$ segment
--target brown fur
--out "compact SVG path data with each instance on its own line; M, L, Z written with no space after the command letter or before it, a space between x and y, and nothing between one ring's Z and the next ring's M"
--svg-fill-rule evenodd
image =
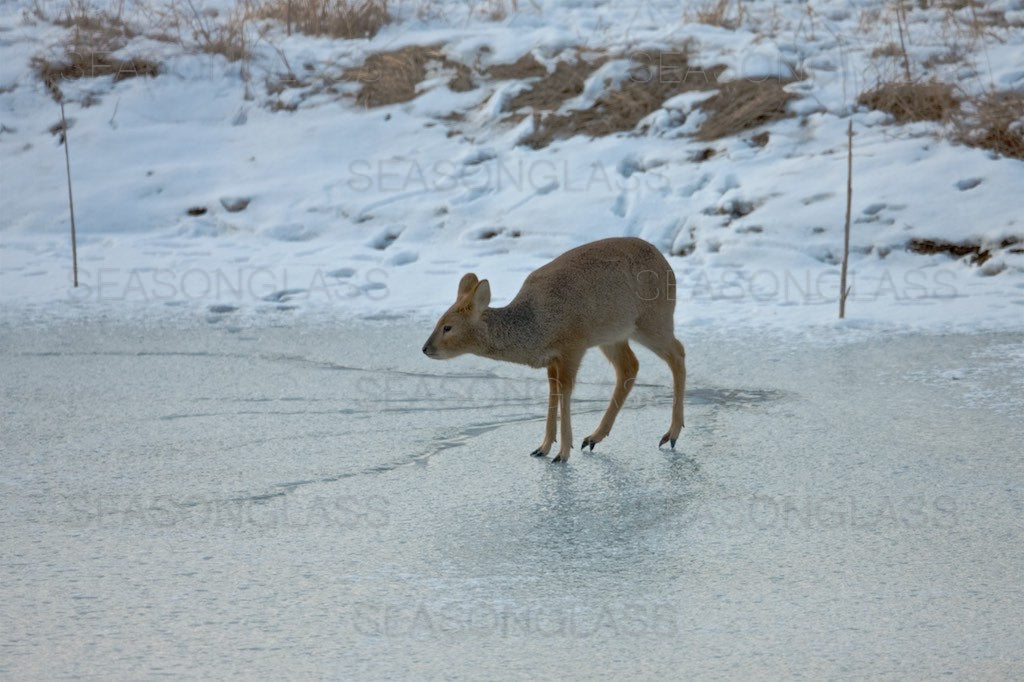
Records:
M530 274L514 299L504 308L490 308L490 284L470 272L461 278L455 303L442 315L422 350L429 358L446 359L465 353L547 369L550 389L545 437L533 455L546 456L556 438L556 419L561 411L561 447L554 461L567 461L572 446L570 400L577 371L587 348L598 346L616 369L616 383L610 403L597 429L581 443L592 448L609 434L620 407L636 379L638 362L627 342L632 339L652 350L670 366L675 384L671 426L660 442L674 444L683 426L683 396L685 388L685 350L674 334L675 276L665 257L651 244L636 238L610 238L582 245L563 254Z

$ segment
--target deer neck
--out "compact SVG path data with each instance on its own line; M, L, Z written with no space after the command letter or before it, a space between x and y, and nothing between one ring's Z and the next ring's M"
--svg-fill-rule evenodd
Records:
M525 301L515 301L501 308L490 308L484 311L481 317L485 330L482 355L490 358L534 366L539 366L544 363L540 357L540 335L536 311L532 303Z

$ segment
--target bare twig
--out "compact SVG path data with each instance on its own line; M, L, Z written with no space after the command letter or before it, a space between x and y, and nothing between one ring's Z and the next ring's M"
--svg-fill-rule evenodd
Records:
M981 40L981 44L985 57L988 69L989 85L992 89L995 89L995 84L990 56L987 44L984 40L986 32L979 29L975 29ZM971 13L972 22L973 26L978 27L981 23L974 3L968 3Z
M844 234L844 243L841 273L841 286L839 306L839 319L845 319L845 304L850 290L847 286L847 279L850 233L851 208L852 204L852 144L853 132L851 119L848 123L848 156L847 195Z
M69 134L65 113L63 99L60 100L61 113L61 117L63 132L63 138L65 154L70 216L72 252L73 262L73 279L74 287L78 288L77 249L72 187L71 179L68 140Z
M194 24L196 28L202 35L205 40L207 45L213 44L213 39L198 11L191 0L186 0L188 5L191 10L194 17Z

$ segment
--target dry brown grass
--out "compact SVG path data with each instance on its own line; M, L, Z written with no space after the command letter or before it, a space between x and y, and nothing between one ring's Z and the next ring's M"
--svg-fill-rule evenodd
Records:
M533 55L528 53L511 64L496 64L486 69L485 74L494 80L517 80L537 77L538 78L546 76L548 71Z
M248 25L252 18L252 10L247 2L238 2L225 14L214 8L205 8L190 0L170 0L165 4L153 8L151 14L154 25L158 26L161 38L186 46L193 46L204 53L222 55L231 62L247 59L250 55Z
M52 17L47 15L42 5L36 3L34 12L37 17L45 19L56 25L82 32L96 34L103 37L108 41L117 40L126 40L138 35L138 31L125 20L122 11L116 11L115 7L100 8L94 6L87 0L70 0Z
M955 119L956 138L968 145L987 149L1011 158L1024 159L1024 92L1014 91L993 91L970 101L966 112L959 114Z
M785 105L796 96L784 91L785 81L777 79L718 81L725 67L697 68L690 64L686 50L644 55L627 80L617 88L603 93L590 108L558 114L537 115L541 112L554 112L565 101L581 92L585 80L596 67L597 63L565 65L543 79L532 90L513 99L512 110L528 105L534 109L535 130L522 141L533 148L544 148L553 141L581 134L596 137L634 129L640 121L661 107L665 101L683 92L718 89L717 93L700 105L707 115L695 137L702 140L711 140L738 134L789 115Z
M708 141L738 134L776 120L788 117L787 103L796 96L785 91L784 87L788 81L772 78L758 80L739 80L722 83L718 93L702 103L701 108L706 112L707 117L698 130L696 135L697 139Z
M593 107L583 110L575 110L562 114L552 114L535 120L535 131L524 140L524 144L537 148L547 146L551 141L581 134L596 137L634 129L643 118L660 108L666 100L683 92L716 88L719 75L725 68L718 66L707 69L692 67L689 63L686 51L645 54L631 73L631 77L624 81L618 89L607 91L598 98ZM557 108L562 100L548 110ZM582 92L582 80L578 89Z
M465 65L448 60L436 46L409 46L397 50L373 54L368 57L362 66L348 69L343 74L344 80L360 83L362 87L356 96L357 104L367 107L376 107L409 101L416 96L416 87L426 76L427 63L437 61L445 68L453 68L456 72L447 85L454 91L464 91L474 88L471 71Z
M343 74L343 79L360 83L362 87L356 97L356 102L362 106L373 107L408 101L415 97L416 87L426 76L426 63L432 53L437 52L435 47L411 46L394 51L372 54L367 58L362 66L348 69Z
M931 55L922 62L922 66L927 70L932 70L939 66L958 63L964 60L965 55L959 46L953 45L944 51Z
M476 86L471 69L464 64L452 61L442 58L442 64L447 68L455 68L455 73L448 82L448 88L455 92L466 92L475 88Z
M894 58L903 56L904 52L898 44L890 42L873 49L870 56L873 58L885 57Z
M590 62L578 56L575 62L559 61L554 71L545 74L527 90L513 97L509 103L509 109L515 111L524 107L530 107L535 113L558 110L565 101L581 94L587 78L606 61L607 57L602 55Z
M895 76L892 62L881 62L876 86L858 97L858 104L889 113L897 124L919 121L933 121L944 125L937 130L954 141L986 149L1013 158L1024 159L1024 92L992 92L994 80L990 57L990 46L1006 44L1013 39L1015 17L996 5L978 0L916 0L917 9L933 12L926 21L911 22L913 34L906 32L908 0L892 3L899 23L901 43L885 44L871 52L871 58L899 58L903 60L902 76ZM865 11L861 18L874 16L876 25L883 15ZM903 45L916 48L910 52L918 56L912 60ZM930 48L922 54L923 45Z
M289 32L293 29L308 35L328 36L347 39L374 37L382 27L391 21L387 0L264 0L256 10L257 17L275 19L286 25Z
M94 3L90 0L68 0L56 14L50 15L43 4L37 3L32 12L35 17L74 30L73 42L79 42L81 36L91 52L112 51L125 45L130 38L140 35L159 41L173 43L207 53L221 55L232 61L249 58L249 27L253 14L253 0L237 0L226 13L215 7L206 5L203 0L122 0L111 4ZM126 3L131 5L138 25L132 25L123 17Z
M122 48L133 38L140 34L139 30L128 22L120 11L94 7L86 0L72 0L64 5L53 15L46 14L42 5L36 4L35 14L38 18L70 30L65 46L67 53L90 53L113 52Z
M699 23L716 26L733 30L739 27L746 15L746 10L742 0L711 0L694 10L692 20Z
M109 76L113 76L114 82L130 78L144 76L155 77L159 72L159 63L140 57L130 57L124 60L111 57L109 53L102 51L97 52L80 49L68 52L63 60L53 61L39 57L33 59L32 64L35 71L56 100L60 100L63 96L60 86L63 81Z
M59 101L63 96L60 83L74 80L112 76L115 82L139 76L156 76L159 72L159 64L147 58L132 56L124 58L112 57L113 53L125 47L130 39L140 33L123 18L121 13L94 8L84 0L76 0L64 6L57 15L49 19L55 24L71 30L60 56L37 56L32 59L31 66L55 99ZM83 104L95 101L87 98Z
M882 83L873 89L858 96L857 102L862 105L888 113L900 124L917 121L944 121L949 119L958 111L960 104L950 84L932 80L923 82L912 82L898 81Z
M492 21L504 21L509 15L518 11L518 0L484 0L472 7L473 13L484 17Z

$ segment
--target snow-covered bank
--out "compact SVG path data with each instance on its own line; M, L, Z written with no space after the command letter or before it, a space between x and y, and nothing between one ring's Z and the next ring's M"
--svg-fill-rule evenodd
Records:
M280 316L338 317L433 314L450 303L458 277L471 270L491 280L496 304L511 299L526 273L571 246L605 236L635 234L664 249L679 279L680 324L799 329L831 324L836 315L846 180L845 127L851 117L855 128L851 323L870 327L948 330L1021 328L1024 324L1024 227L1019 189L1024 186L1024 162L949 142L933 122L891 126L884 114L857 106L856 98L881 68L872 54L892 36L884 3L813 3L817 24L807 25L805 3L773 5L774 24L755 11L736 31L687 21L673 3L608 3L595 7L549 2L534 4L502 22L411 16L387 26L371 40L332 40L271 31L254 43L252 60L241 63L139 36L119 53L157 59L162 69L156 78L86 78L60 83L68 99L81 287L72 287L63 151L49 130L59 117L57 105L29 65L34 56L58 52L69 30L21 14L18 3L5 5L0 45L0 193L0 295L7 316L205 316L231 324ZM531 55L551 69L583 49L637 58L684 48L697 69L723 65L734 78L802 75L787 87L791 117L709 142L692 137L705 115L695 104L711 91L681 94L644 119L635 132L560 140L538 150L522 144L535 122L505 109L512 96L529 88L536 79L487 80L483 69ZM337 95L318 88L371 54L408 45L437 45L452 63L479 65L469 89L453 92L444 65L433 64L410 102L368 109L354 105L358 83L337 82ZM1024 37L1012 23L983 50L984 65L966 61L935 67L970 92L992 82L1003 89L1024 87ZM628 77L625 58L610 58L560 110L589 106L603 90ZM939 13L911 12L912 52L919 62L948 44L933 43ZM286 67L300 72L291 88L270 87ZM967 245L976 251L957 258L942 251L947 245Z

